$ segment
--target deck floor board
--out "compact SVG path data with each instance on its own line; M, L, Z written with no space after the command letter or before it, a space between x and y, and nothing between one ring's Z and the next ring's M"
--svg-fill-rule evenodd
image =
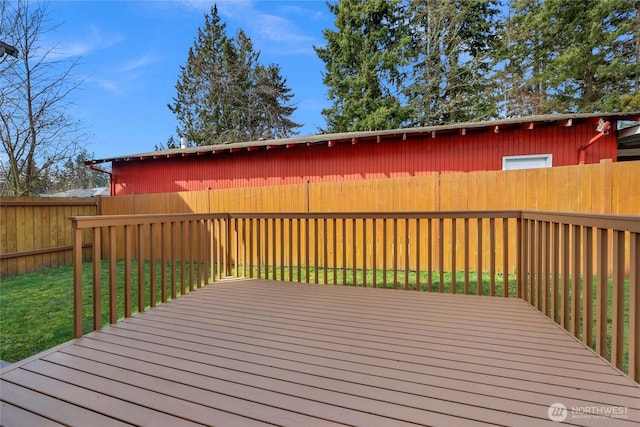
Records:
M625 408L624 418L570 415L565 424L592 426L640 426L640 387L522 300L380 289L301 284L244 279L218 282L25 361L3 369L0 374L1 425L6 426L31 424L54 425L199 425L232 426L272 425L293 426L404 426L557 425L548 418L549 404L561 403L570 408L614 406Z
M216 325L232 327L238 331L243 332L259 331L279 335L286 335L294 337L325 336L333 342L342 343L351 342L357 340L369 343L375 346L404 346L405 351L428 351L451 352L452 346L456 353L490 357L499 360L524 360L528 357L527 363L548 365L547 358L551 358L556 354L534 349L520 349L486 344L481 342L477 343L467 342L462 343L457 340L428 337L421 335L404 333L400 339L396 334L382 334L372 335L349 331L344 328L332 327L326 324L321 327L314 323L304 324L300 321L291 322L253 317L254 323L247 322L249 314L241 316L227 314L210 317L193 315L190 311L176 312L166 310L159 313L152 319L138 319L142 321L164 323L171 325L193 327L194 322L200 323L198 329L209 328ZM602 372L611 373L609 367L602 364L600 359L594 355L575 355L584 364L590 364L590 368ZM555 358L553 366L564 366L575 369L575 361L566 361L562 358Z

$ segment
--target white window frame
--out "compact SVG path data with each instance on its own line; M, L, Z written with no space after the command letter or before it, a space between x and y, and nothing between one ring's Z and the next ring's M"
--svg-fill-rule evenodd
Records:
M552 167L553 163L553 155L549 153L549 154L522 155L512 156L503 156L502 161L502 170L511 170L526 169L537 168ZM539 159L545 162L539 166L527 166L523 167L507 168L509 161L514 160L523 160L528 161L537 160Z

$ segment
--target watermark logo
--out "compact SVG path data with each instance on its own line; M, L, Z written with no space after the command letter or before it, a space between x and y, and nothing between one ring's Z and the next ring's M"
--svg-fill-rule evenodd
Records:
M561 403L554 403L549 406L548 411L548 416L551 421L558 422L563 422L567 418L568 412L566 406Z
M628 408L619 406L585 406L571 407L569 410L563 403L553 403L548 408L547 414L549 419L554 422L564 422L567 418L574 419L606 419L610 418L617 419L628 419Z

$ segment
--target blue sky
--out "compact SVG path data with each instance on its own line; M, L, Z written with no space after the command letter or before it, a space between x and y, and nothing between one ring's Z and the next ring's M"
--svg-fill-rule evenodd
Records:
M74 102L68 114L80 121L88 131L87 150L97 158L101 158L152 151L156 144L163 143L172 135L176 136L176 120L166 105L172 101L180 66L185 64L188 50L193 44L197 31L214 2L210 1L57 1L49 2L50 24L61 24L54 33L47 34L47 42L57 44L57 53L70 58L80 57L81 63L75 70L77 77L84 79L81 87L73 96ZM295 97L293 103L298 107L293 120L305 125L300 129L299 135L316 134L325 123L320 111L329 105L322 79L323 64L313 50L313 46L325 45L321 30L333 27L333 18L324 1L229 0L215 2L231 36L241 27L251 38L255 48L261 52L261 63L278 63Z

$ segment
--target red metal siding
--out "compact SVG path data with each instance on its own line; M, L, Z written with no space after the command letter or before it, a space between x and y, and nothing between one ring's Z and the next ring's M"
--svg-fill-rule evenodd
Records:
M293 147L222 154L113 162L113 173L116 195L254 186L277 185L311 182L411 176L437 171L444 172L489 170L501 170L503 156L539 154L553 154L553 166L578 164L579 149L596 134L593 124L584 122L573 126L552 126L535 128L531 130L518 128L501 130L497 133L487 129L478 131L468 130L466 135L459 134L439 135L435 139L428 135L402 140L383 139L380 143L365 141L356 144L340 143L330 147L324 144L307 147L303 145ZM605 158L616 160L617 144L615 132L600 139L586 151L586 163L596 163Z

